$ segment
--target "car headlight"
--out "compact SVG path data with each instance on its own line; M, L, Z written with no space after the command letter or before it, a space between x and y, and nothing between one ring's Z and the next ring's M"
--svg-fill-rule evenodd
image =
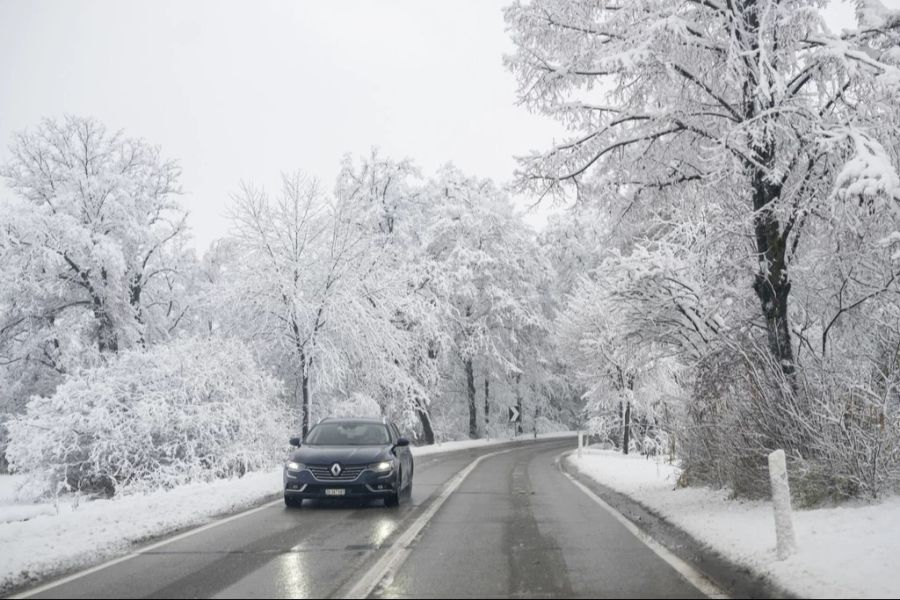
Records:
M305 469L305 465L297 462L289 462L285 465L288 470L294 471L298 471L304 469Z
M374 463L369 465L369 469L379 473L385 473L391 471L393 467L393 461L381 461L383 462Z

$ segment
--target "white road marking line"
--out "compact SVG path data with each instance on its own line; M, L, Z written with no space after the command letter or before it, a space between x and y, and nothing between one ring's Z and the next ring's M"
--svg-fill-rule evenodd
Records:
M339 592L335 597L341 597L351 599L358 599L367 598L382 580L392 581L398 568L405 562L412 550L411 544L449 497L463 482L466 478L478 465L484 459L521 449L522 448L510 448L480 456L456 474L424 513L417 518L415 522L402 533L375 564L347 591L343 593Z
M224 524L256 513L283 502L281 498L255 508L244 511L185 532L168 539L155 543L129 554L73 574L56 581L48 583L19 594L8 597L10 598L28 598L76 580L115 565L132 559L142 554Z
M557 468L575 485L589 497L608 512L639 540L671 566L689 582L708 598L727 599L728 595L707 577L640 529L631 521L596 494L590 489L561 468L560 463L562 456L572 454L571 450L558 455L555 461Z

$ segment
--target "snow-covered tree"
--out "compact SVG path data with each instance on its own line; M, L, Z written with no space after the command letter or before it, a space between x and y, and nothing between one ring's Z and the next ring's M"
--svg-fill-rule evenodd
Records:
M491 381L522 372L516 353L525 329L542 327L540 308L533 285L540 282L545 271L534 236L515 212L505 194L488 181L467 177L453 167L446 167L429 185L427 193L435 209L427 231L427 251L433 267L433 279L429 284L452 310L448 325L452 334L454 350L464 369L469 435L475 437L479 432L476 399L476 379L480 362L483 380L485 429L490 425Z
M82 367L95 365L116 352L165 340L183 324L190 305L185 294L193 257L185 247L185 213L177 202L179 170L175 163L162 158L159 150L141 141L111 132L94 119L67 117L61 120L46 119L38 127L14 135L9 162L0 167L0 175L9 190L0 195L0 413L21 413L31 394L50 394L65 377Z
M896 250L900 225L898 29L896 15L873 0L858 1L859 30L834 34L823 24L822 3L811 0L637 0L632 3L536 0L512 5L506 14L518 52L506 60L520 81L520 99L532 109L560 120L572 134L549 150L525 157L518 178L523 188L545 195L572 189L583 214L597 215L602 238L601 263L588 268L565 313L572 324L601 315L635 366L635 385L648 372L659 389L681 388L675 430L687 479L731 485L738 493L754 493L764 480L766 452L785 447L799 489L814 491L809 495L876 493L900 481L900 469L881 452L900 441L900 422L891 418L897 363L889 350L900 342L891 320L897 311ZM585 336L574 326L560 341L571 349ZM591 304L592 294L611 308L603 313ZM598 386L611 379L596 371Z
M430 271L422 235L427 226L433 208L427 204L422 188L420 172L410 160L396 161L382 157L374 148L369 155L355 160L347 155L342 162L335 193L351 206L354 217L373 239L372 243L383 251L381 269L404 284L396 290L394 324L408 342L406 355L394 357L395 365L417 383L406 390L395 390L395 395L407 400L399 406L386 406L389 413L402 421L406 419L410 400L422 431L422 438L425 443L435 443L435 434L429 407L434 397L439 393L441 362L438 349L446 345L444 324L448 307L432 292Z
M92 119L68 117L61 121L46 120L35 130L18 133L11 148L13 158L0 172L17 195L2 211L5 312L2 322L2 341L39 336L62 320L74 321L101 354L144 343L157 334L153 327L162 327L160 311L171 285L162 281L176 272L170 255L185 236L185 214L177 202L179 167L162 159L158 150L144 142L109 133L103 125ZM51 334L46 343L21 355L22 360L44 360L52 367L66 368L57 345L64 342Z
M284 177L280 195L272 201L265 192L246 185L232 203L233 234L231 238L238 264L230 266L235 275L222 291L232 313L231 327L259 346L261 353L271 360L299 398L303 434L309 430L313 409L311 400L314 389L327 395L351 386L383 384L391 388L416 385L404 370L409 336L393 322L403 309L405 282L396 270L384 269L385 248L356 217L354 201L345 197L328 198L316 183L298 174Z
M233 340L219 338L212 340L185 339L144 349L123 350L105 364L73 374L50 396L32 398L25 413L9 421L10 441L7 453L12 469L30 475L32 490L49 496L69 491L109 495L171 487L185 483L241 475L248 471L268 467L281 460L289 431L276 380L259 368L249 348Z
M894 129L885 127L885 108L896 103L900 78L892 48L877 51L878 31L840 36L827 30L820 13L821 3L813 0L743 0L732 2L685 0L638 0L628 3L557 0L535 0L506 10L517 51L507 62L519 79L521 100L532 109L559 119L574 135L548 151L523 159L520 181L542 195L570 183L581 198L601 198L624 207L670 207L676 221L679 207L689 203L716 203L730 208L734 233L753 241L744 257L757 263L752 283L767 333L769 347L786 376L795 373L795 361L789 314L792 257L809 218L824 202L865 201L878 210L890 209L900 197L900 183L887 149Z

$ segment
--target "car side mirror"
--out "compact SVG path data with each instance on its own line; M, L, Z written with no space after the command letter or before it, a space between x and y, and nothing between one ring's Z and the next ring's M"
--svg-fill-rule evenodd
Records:
M395 445L398 447L405 447L409 446L410 443L408 439L404 437L399 437Z
M301 438L299 437L291 437L289 442L291 446L300 447L301 445Z

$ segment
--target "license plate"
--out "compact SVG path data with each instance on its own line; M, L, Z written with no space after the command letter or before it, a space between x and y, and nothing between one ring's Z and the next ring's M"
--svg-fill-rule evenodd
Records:
M330 496L341 496L345 495L346 491L344 488L326 488L325 491L325 495Z

